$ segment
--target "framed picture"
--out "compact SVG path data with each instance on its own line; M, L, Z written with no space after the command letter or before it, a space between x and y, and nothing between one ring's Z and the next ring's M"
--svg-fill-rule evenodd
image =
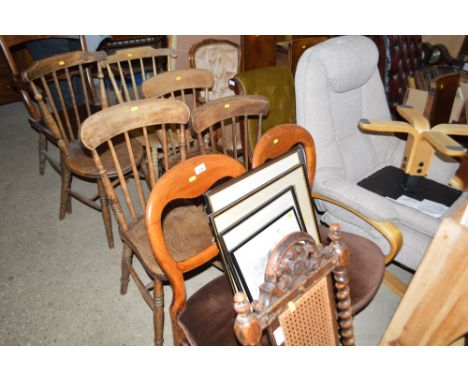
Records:
M252 192L244 196L234 203L217 212L210 215L211 222L216 234L226 231L229 227L236 224L266 202L271 199L272 195L278 195L293 186L297 201L298 207L301 214L301 218L305 226L305 231L309 233L315 240L320 241L309 189L304 167L300 163L280 176L275 178Z
M240 221L220 233L219 238L224 263L236 291L240 290L244 291L251 302L259 297L259 286L264 282L265 267L269 257L270 252L282 238L291 233L306 230L301 217L301 213L293 187L290 187L269 200Z
M227 182L213 190L208 191L205 195L209 213L215 213L225 208L234 203L285 173L290 171L293 168L301 164L305 166L306 162L305 152L301 145L287 153L251 171L240 177Z

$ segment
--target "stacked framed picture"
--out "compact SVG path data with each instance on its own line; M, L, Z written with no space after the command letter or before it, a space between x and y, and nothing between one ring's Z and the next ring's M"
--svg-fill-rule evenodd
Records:
M260 285L264 282L265 267L270 253L282 238L295 231L307 231L316 241L320 241L307 179L305 154L302 147L297 147L289 152L238 178L229 181L209 191L205 194L210 221L220 250L226 273L235 292L243 290L251 302L258 298Z

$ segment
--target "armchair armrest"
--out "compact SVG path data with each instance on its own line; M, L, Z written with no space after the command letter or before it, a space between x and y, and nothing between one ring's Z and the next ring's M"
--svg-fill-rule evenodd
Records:
M386 221L380 221L370 218L355 210L347 205L343 203L325 196L312 192L312 198L328 202L343 208L362 219L382 234L389 243L390 247L389 253L385 255L385 259L384 260L386 265L390 263L399 251L403 243L403 237L400 231L393 223Z
M398 113L414 128L420 132L424 131L428 131L430 128L430 123L428 119L424 117L421 113L409 105L398 105L397 108Z
M373 119L372 120L366 119L361 119L359 122L359 127L363 130L373 132L400 133L404 133L412 135L416 135L416 131L414 129L410 124L403 122L387 120Z
M422 134L422 138L426 139L436 150L445 155L452 157L458 156L462 156L466 153L466 149L453 139L444 132L438 131L429 131Z

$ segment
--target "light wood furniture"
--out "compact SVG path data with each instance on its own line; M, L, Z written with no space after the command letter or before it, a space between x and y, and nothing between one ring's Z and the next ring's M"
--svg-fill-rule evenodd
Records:
M164 312L163 307L163 282L166 278L154 256L149 243L144 219L148 192L156 185L156 171L151 160L142 159L141 151L146 154L146 158L151 158L147 126L159 126L172 123L182 125L188 122L190 114L188 107L180 101L170 100L149 99L123 103L108 108L92 116L85 121L81 129L81 138L83 143L91 152L107 196L111 202L114 213L119 225L119 232L123 243L121 289L121 294L127 293L130 274L153 314L155 345L163 345ZM164 229L172 240L169 244L170 251L185 257L193 248L211 242L211 234L202 211L195 207L178 206L166 216ZM132 264L133 255L137 258L152 281L146 286ZM132 131L141 131L145 142L143 150L136 151L134 143L139 142L129 137ZM184 246L180 245L188 233L194 234L194 240ZM111 158L107 159L99 151L105 146L109 147ZM126 177L124 169L128 166L132 178ZM118 182L112 180L112 174L116 174ZM116 151L119 144L124 146L122 150ZM145 174L146 183L141 180L142 174ZM147 183L149 190L144 187ZM119 185L120 192L116 192Z
M431 127L428 119L423 116L410 106L402 105L397 107L397 111L407 122L361 119L359 126L362 130L371 132L384 133L403 133L408 134L402 165L404 172L413 176L425 176L428 174L432 159L436 151L451 157L459 157L465 155L466 149L450 137L450 135L468 135L468 125L456 124L441 124Z
M165 48L156 49L149 46L142 46L117 50L106 58L101 64L103 68L106 80L108 80L115 94L116 101L110 104L120 103L145 98L141 92L141 83L146 80L156 75L161 71L158 64L159 58L176 57L175 49Z
M458 209L454 215L443 220L409 286L389 324L381 341L381 345L448 345L462 336L468 333L468 240L468 204L464 203L463 207Z
M92 114L100 109L100 104L96 105L94 97L89 89L88 74L99 78L101 91L100 95L102 103L106 107L106 98L101 71L98 63L106 57L104 52L91 53L78 51L55 56L38 61L23 73L24 80L28 82L39 105L42 120L52 134L60 149L60 163L55 163L46 151L42 152L49 161L61 174L61 194L59 218L63 219L66 213L71 213L71 196L93 208L102 212L109 248L114 246L111 217L107 199L99 176L99 172L94 163L90 152L82 145L78 136L78 132L84 120ZM98 193L93 196L87 197L71 189L72 175L97 182ZM128 160L122 165L124 170L128 172L130 164ZM110 152L105 152L103 156L110 160ZM142 150L135 147L136 152L142 157ZM115 148L119 152L124 146L120 145ZM116 169L112 169L114 175Z
M202 92L207 100L209 90L213 87L214 81L213 74L208 70L204 69L181 69L159 74L143 82L142 87L142 91L145 98L165 98L178 99L185 103L194 111L197 106L196 98L197 92ZM163 126L150 136L152 147L153 163L159 166L158 150L162 150L162 159L163 171L166 171L176 163L187 158L199 153L199 148L192 136L189 122L183 131L179 131L173 126Z
M208 225L208 219L205 215L205 225L190 227L183 223L187 215L180 215L179 222L180 235L177 240L169 235L166 227L168 218L163 215L164 211L177 200L195 199L199 197L218 181L227 177L234 178L244 173L245 169L239 162L231 158L217 154L200 156L188 159L172 168L163 175L153 188L147 204L146 213L146 223L149 240L156 260L168 278L173 291L172 303L169 309L175 346L186 342L186 337L178 322L179 316L187 305L187 298L184 280L184 274L200 267L212 260L218 253L217 247L211 240L211 235ZM203 242L200 238L200 231L206 229L207 240ZM215 286L213 292L219 291L219 287ZM226 279L225 286L229 289ZM213 317L214 322L219 317ZM205 320L204 325L210 325ZM225 279L224 274L221 279Z
M342 240L338 225L332 225L330 229L330 244L325 247L315 242L311 236L303 232L292 233L283 238L272 251L265 268L265 281L260 287L260 296L250 304L243 292L238 292L234 297L234 308L237 313L234 328L237 337L243 345L260 345L263 331L267 328L271 344L290 346L319 346L354 345L353 319L351 309L349 281L347 269L350 252Z
M229 155L237 159L241 157L247 169L249 167L250 159L247 124L243 122L250 118L254 118L258 119L258 138L262 133L262 118L268 114L269 110L269 102L267 98L262 96L243 95L245 96L234 96L222 98L206 103L195 110L192 114L192 125L196 134L201 153L205 154L208 152L221 152L225 155Z
M8 95L7 100L21 100L25 106L28 113L29 121L31 127L39 132L39 143L38 147L39 159L39 172L42 176L45 170L46 160L47 142L56 143L52 133L41 119L41 115L38 107L34 101L34 97L30 88L21 77L21 72L25 70L32 65L34 61L27 47L27 43L43 40L53 41L61 37L52 35L1 35L0 42L3 53L2 61L4 59L6 65L2 62L2 66L0 83L0 87L8 87ZM87 51L85 36L80 36L81 47L83 51Z
M351 299L353 306L353 314L357 313L370 303L381 283L385 265L390 263L401 247L403 239L401 233L392 223L372 220L357 212L348 206L314 192L312 190L316 164L316 153L313 138L307 130L295 124L284 124L274 127L265 133L256 146L253 156L252 167L256 168L264 163L285 153L296 145L303 145L306 155L308 179L312 199L324 200L345 209L365 221L384 235L390 245L389 253L383 259L383 253L375 246L366 246L370 241L359 236L343 233L344 242L352 249L349 270L352 294ZM389 283L389 274L385 271L385 282L398 291L398 280ZM322 226L321 232L322 236L324 231ZM361 266L366 263L365 269Z

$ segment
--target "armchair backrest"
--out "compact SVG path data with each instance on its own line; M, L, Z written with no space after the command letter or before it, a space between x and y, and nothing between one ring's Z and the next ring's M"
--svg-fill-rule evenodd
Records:
M359 118L391 119L381 79L377 68L378 52L374 43L368 38L360 36L344 36L330 39L305 51L298 64L295 80L296 96L297 123L307 129L312 135L316 144L317 156L317 174L319 178L322 171L333 172L334 176L354 181L359 180L385 165L398 165L402 154L403 142L392 136L365 134L358 129Z
M267 67L245 72L238 73L233 79L236 85L234 90L241 95L261 95L267 97L270 103L270 111L267 117L263 118L263 133L275 126L280 124L291 123L295 123L296 119L296 107L294 89L294 80L291 72L286 66L279 66L277 67ZM258 121L250 120L248 123L248 130L250 149L253 151L257 142L258 128Z
M209 100L213 100L235 94L229 87L229 80L239 71L241 60L241 53L238 44L228 40L216 39L206 39L193 45L189 52L189 60L191 68L198 68L211 70L214 75L214 84L213 88L209 93Z

